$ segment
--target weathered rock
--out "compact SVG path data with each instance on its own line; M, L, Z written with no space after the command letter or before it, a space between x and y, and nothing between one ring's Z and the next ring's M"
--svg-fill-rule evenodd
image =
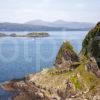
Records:
M73 49L73 48L69 42L65 41L66 42L62 42L64 43L62 44L58 53L55 60L54 66L58 68L63 68L71 65L73 62L77 62L79 59L77 55Z
M86 65L88 71L89 71L93 72L96 76L100 78L100 68L99 70L98 66L96 62L95 63L92 59L88 61Z
M40 95L29 92L20 92L11 98L13 99L11 100L51 100L46 97L41 97Z
M2 83L2 88L8 91L14 91L15 93L15 94L12 98L11 96L12 100L49 100L49 98L47 98L41 90L42 89L40 89L36 86L34 86L36 85L32 83L28 81L29 82L26 82L22 80L19 81L15 80L17 81L13 80L15 81L11 80L13 81L9 81L3 84Z
M94 57L96 60L99 67L100 69L100 22L91 30L90 30L83 42L82 45L81 55L84 55L88 57Z

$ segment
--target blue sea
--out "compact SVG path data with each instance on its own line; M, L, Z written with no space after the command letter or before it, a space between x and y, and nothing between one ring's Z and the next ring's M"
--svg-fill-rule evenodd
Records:
M80 52L82 46L82 42L85 37L87 33L87 31L49 31L50 36L49 37L39 38L22 38L6 37L0 38L0 83L13 79L19 78L23 78L26 75L30 73L38 72L42 70L44 68L52 68L53 66L54 61L60 47L63 42L64 41L66 40L70 42L73 46L75 51L78 53ZM10 95L10 93L8 93L0 89L0 100L7 100L9 99L5 99L6 96ZM0 32L3 33L9 34L11 33L22 34L26 34L31 32ZM4 99L3 98L4 96Z

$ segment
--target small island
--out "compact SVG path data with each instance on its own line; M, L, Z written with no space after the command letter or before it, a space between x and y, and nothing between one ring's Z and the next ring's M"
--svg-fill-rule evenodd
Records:
M0 37L6 37L7 35L3 33L0 33Z
M50 35L48 33L44 32L33 32L31 33L26 34L24 35L19 35L15 33L13 33L9 35L2 33L0 33L0 37L35 37L33 38L42 37L48 37Z

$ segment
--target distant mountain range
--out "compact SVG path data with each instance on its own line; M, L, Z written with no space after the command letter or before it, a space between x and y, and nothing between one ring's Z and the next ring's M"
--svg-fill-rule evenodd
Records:
M0 23L0 31L67 31L82 30L88 30L94 26L94 23L80 22L67 22L62 20L58 20L53 22L48 22L41 20L32 20L34 21L30 21L22 24L16 23L10 23L6 22L4 23Z

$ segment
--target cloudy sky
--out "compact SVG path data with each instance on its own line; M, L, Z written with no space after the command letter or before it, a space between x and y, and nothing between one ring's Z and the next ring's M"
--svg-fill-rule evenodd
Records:
M70 21L88 22L95 22L100 21L100 0L0 0L0 22L14 22L23 23L28 21L31 20L41 19L47 21L53 21L61 19L61 20Z

